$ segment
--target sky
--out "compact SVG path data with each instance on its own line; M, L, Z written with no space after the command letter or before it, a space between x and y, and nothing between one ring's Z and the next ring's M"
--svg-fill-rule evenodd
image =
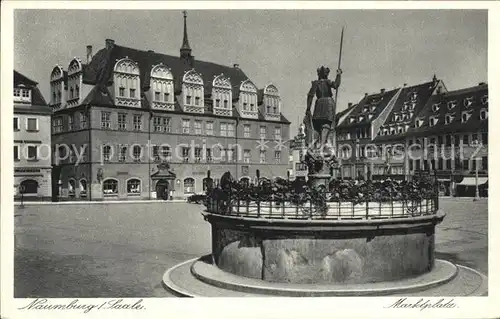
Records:
M366 93L377 93L383 88L389 90L406 84L414 85L431 80L434 74L445 83L449 91L476 85L480 82L487 82L487 10L188 10L188 30L189 42L195 59L231 66L237 62L248 77L260 88L272 82L280 91L283 105L282 112L292 123L292 137L305 112L307 93L313 80L317 78L316 68L323 65L330 67L332 79L338 64L341 28L345 28L341 66L343 70L342 83L338 93L337 110L346 109L348 102L357 103ZM14 11L14 68L37 82L46 100L49 96L49 76L54 66L59 63L65 70L74 56L86 61L86 45L92 45L94 54L105 46L105 38L113 39L119 45L178 56L182 40L183 21L182 12L178 10L23 10Z

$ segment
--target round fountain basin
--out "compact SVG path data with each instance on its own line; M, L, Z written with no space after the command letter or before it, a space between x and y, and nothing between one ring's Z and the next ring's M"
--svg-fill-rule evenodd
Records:
M227 215L208 213L204 214L206 220L212 224L212 254L216 265L222 270L237 275L271 282L292 283L356 284L382 282L414 277L430 271L434 265L434 236L436 224L443 220L444 214L421 215L417 216L409 214L394 214L393 206L391 212L398 217L379 217L367 213L366 207L372 204L365 202L363 212L357 218L317 219L313 217L295 218L273 218L273 214L279 215L271 209L267 216L261 209L259 218L250 217L240 210ZM296 207L287 207L285 203L280 212L289 209L289 214L296 213ZM333 213L338 211L338 207L329 207L328 214ZM379 216L380 203L376 203Z

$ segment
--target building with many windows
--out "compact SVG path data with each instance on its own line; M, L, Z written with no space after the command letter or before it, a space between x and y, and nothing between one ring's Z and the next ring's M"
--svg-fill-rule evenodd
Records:
M484 83L468 88L448 92L443 82L434 76L432 81L412 86L405 86L389 91L382 90L378 93L364 96L360 102L342 117L337 128L337 152L342 164L342 178L370 178L375 179L390 176L394 179L404 179L421 171L434 171L438 174L442 195L474 196L477 181L482 196L487 196L488 142L488 86Z
M194 59L189 43L184 15L184 36L179 56L172 56L150 51L124 47L107 38L104 48L93 55L91 46L87 46L87 59L85 63L75 57L69 64L67 71L56 65L51 74L51 105L54 110L52 128L55 167L54 172L62 184L60 197L92 200L113 199L183 197L204 191L207 169L215 181L227 170L238 179L254 180L257 168L264 177L285 177L288 165L288 149L281 143L289 138L289 122L282 114L283 105L278 88L271 83L259 89L236 63L231 67Z
M51 136L50 132L51 124L51 111L38 88L38 83L34 81L14 70L14 80L13 97L14 115L13 119L14 139L13 153L14 161L14 189L16 199L22 197L33 199L43 199L50 198L52 190L51 181Z

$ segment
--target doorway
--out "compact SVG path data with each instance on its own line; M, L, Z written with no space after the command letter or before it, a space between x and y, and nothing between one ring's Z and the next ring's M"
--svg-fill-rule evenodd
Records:
M165 179L161 179L160 181L159 179L156 185L156 190L157 198L165 200L168 200L169 198L169 182Z

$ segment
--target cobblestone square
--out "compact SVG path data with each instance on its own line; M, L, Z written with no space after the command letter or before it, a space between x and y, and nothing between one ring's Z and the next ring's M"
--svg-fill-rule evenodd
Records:
M171 296L161 285L162 274L169 268L185 260L210 253L210 228L201 215L204 206L181 203L155 203L121 204L101 204L27 205L23 208L15 206L15 297L21 298L36 297L167 297ZM438 226L436 233L436 256L476 269L488 275L488 211L487 200L458 199L442 198L440 204L447 215L443 223Z

